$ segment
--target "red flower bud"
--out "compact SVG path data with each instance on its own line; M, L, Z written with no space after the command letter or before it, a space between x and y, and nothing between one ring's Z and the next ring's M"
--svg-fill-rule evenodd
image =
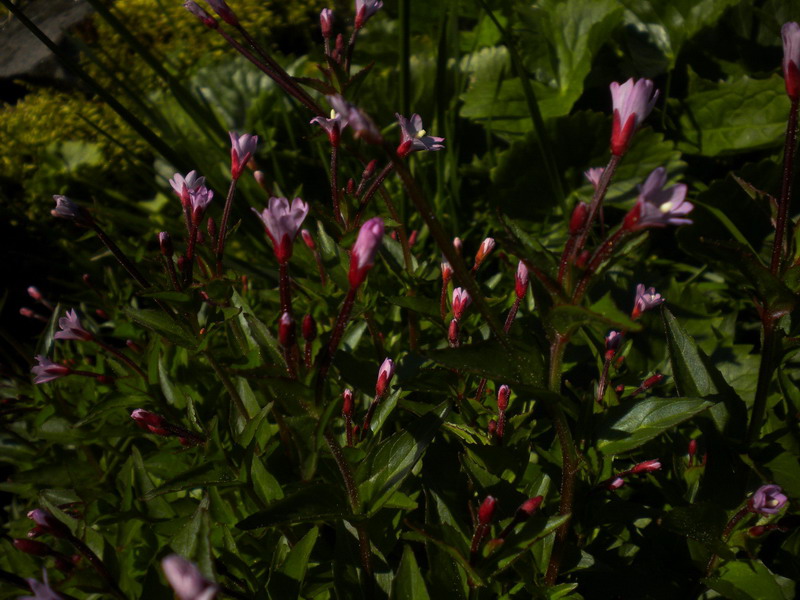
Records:
M569 226L569 231L570 235L577 235L585 226L589 211L589 206L580 200L575 207L571 216Z
M18 550L24 553L36 556L47 556L51 553L52 549L46 544L28 539L13 539L12 544Z
M458 322L456 319L452 319L448 331L448 338L449 344L453 347L458 347L459 343L459 331Z
M529 499L524 502L518 509L518 513L526 518L529 517L539 508L543 501L543 496L540 495Z
M281 316L279 322L279 327L278 336L280 344L287 349L294 341L295 329L294 324L295 326L294 320L288 312L284 312Z
M502 385L497 392L497 402L498 410L503 411L507 409L509 401L510 391L509 387L506 385Z
M354 409L354 396L352 390L346 389L343 393L343 402L342 413L343 415L352 417Z
M316 338L317 334L317 329L315 321L311 315L307 314L304 318L302 324L302 333L304 340L308 342L312 342Z
M478 520L480 525L486 525L490 524L493 518L496 508L497 500L492 496L487 496L481 505L478 512Z
M27 513L28 518L34 521L36 525L42 533L47 533L59 538L68 537L71 533L68 527L49 512L43 509L35 509Z
M168 232L160 232L158 236L161 254L169 258L173 256L174 251L170 236Z
M380 368L378 378L376 384L376 397L381 398L388 392L388 387L394 375L395 369L392 359L386 358Z
M658 459L653 459L638 464L633 467L630 472L636 474L644 472L648 473L660 470L662 466Z

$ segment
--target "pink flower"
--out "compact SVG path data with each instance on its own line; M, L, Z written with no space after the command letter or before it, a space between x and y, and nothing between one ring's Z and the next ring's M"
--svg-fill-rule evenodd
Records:
M215 12L227 23L233 26L237 26L239 22L237 17L224 0L205 0Z
M355 139L362 139L371 144L380 144L383 139L378 129L370 117L360 109L354 105L348 102L341 95L332 95L327 97L329 103L336 113L340 114L353 131Z
M43 355L37 355L35 358L39 364L30 369L34 375L34 383L39 384L46 383L70 374L72 370L65 366L51 361Z
M605 349L606 347L605 359L610 360L613 358L620 346L624 335L618 331L610 331L605 338Z
M494 515L496 509L497 501L493 496L487 496L481 505L478 512L478 520L480 525L486 525L490 524Z
M287 263L292 256L293 244L301 225L308 213L309 209L308 205L300 198L295 198L290 205L289 201L283 197L271 197L267 208L260 213L253 207L252 211L262 220L266 232L272 241L275 255L279 263Z
M518 299L522 299L526 295L529 283L529 272L526 265L523 261L519 261L515 279L515 293Z
M388 358L386 358L380 367L378 377L376 384L376 397L383 398L387 391L395 372L395 366L392 360Z
M171 187L180 198L183 206L186 207L190 205L190 192L199 189L205 185L205 177L197 175L197 171L193 170L188 173L185 177L179 173L175 173L172 179L169 180Z
M218 588L215 584L205 578L194 564L179 555L173 554L162 559L162 568L166 578L179 600L210 600L216 596Z
M437 151L445 148L442 143L445 138L429 136L423 126L421 118L416 112L409 120L396 112L396 117L400 125L401 131L401 143L396 151L401 158L414 151Z
M231 143L231 175L233 179L238 179L243 171L246 165L255 152L259 138L255 135L247 134L240 136L234 131L229 132Z
M60 218L70 220L80 225L87 226L91 223L91 219L85 210L64 195L54 195L53 198L56 202L56 207L51 211L51 215Z
M788 96L794 101L800 100L800 25L796 22L788 22L782 26L781 31L784 53L782 64L786 88Z
M334 18L334 14L332 10L328 8L324 8L320 13L320 21L322 36L327 39L331 37L332 33L332 26Z
M788 501L787 497L782 491L780 486L772 484L768 484L760 487L748 501L748 509L752 512L761 514L770 515L778 513Z
M642 473L643 472L647 473L656 471L661 469L662 465L658 459L653 459L638 464L633 467L630 472L634 474Z
M46 571L43 569L43 575L44 583L43 583L31 578L26 579L30 590L36 595L19 597L18 600L63 600L63 596L57 593L50 587Z
M497 395L497 405L499 411L505 411L508 406L510 394L510 389L507 385L503 385L498 388Z
M368 272L374 264L375 258L381 244L384 233L384 223L380 217L374 217L363 224L360 230L356 241L351 251L350 258L349 281L352 288L358 287L366 278Z
M598 167L596 168L591 168L584 172L584 175L588 181L592 184L595 189L597 189L600 180L605 169L602 167Z
M332 109L330 118L327 118L319 116L314 118L309 122L312 124L317 124L326 131L331 145L335 147L339 146L341 131L347 127L348 122L347 118L333 110Z
M157 435L166 436L170 435L167 421L162 416L143 409L134 409L130 416L141 429Z
M641 187L637 202L624 218L623 228L631 232L639 231L648 227L663 227L669 225L691 224L693 222L684 216L693 210L694 206L686 200L687 188L686 184L678 184L662 190L667 180L666 170L660 166L652 172Z
M198 4L192 0L187 0L183 5L187 10L198 18L206 26L212 28L217 28L218 24L216 20L203 9Z
M452 301L453 312L455 320L461 320L462 316L471 303L472 302L470 294L465 290L459 287L453 290Z
M662 296L655 291L654 287L651 287L646 290L644 284L638 284L636 290L634 305L631 315L631 318L635 320L639 318L642 313L658 306L666 300Z
M68 340L87 341L93 339L93 335L83 328L75 310L67 311L66 316L60 318L58 323L61 330L54 334L54 339Z
M633 135L652 110L658 97L658 91L653 92L653 82L647 79L636 81L632 78L621 85L616 82L611 83L610 88L612 97L613 113L611 144L611 152L615 155L620 156L626 152Z
M189 190L189 207L190 207L192 223L195 225L199 225L208 206L213 198L213 191L209 190L203 185L202 185L194 189Z
M355 11L356 13L354 26L356 30L361 29L366 23L368 19L384 6L382 0L355 0Z

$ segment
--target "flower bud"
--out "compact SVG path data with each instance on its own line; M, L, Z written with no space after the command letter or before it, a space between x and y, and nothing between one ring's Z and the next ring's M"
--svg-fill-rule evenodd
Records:
M526 295L529 283L529 272L527 267L523 261L519 261L515 279L515 293L518 299L523 299Z
M782 65L785 81L785 85L787 93L791 100L796 101L800 98L800 25L796 22L787 22L782 26L781 31L784 54Z
M352 417L354 410L354 396L353 391L349 389L345 389L343 393L343 401L342 414L346 416Z
M499 411L505 411L508 406L510 394L510 388L506 385L502 385L497 392L497 405Z
M237 26L239 22L237 17L224 0L206 0L206 1L222 20L233 26Z
M589 211L589 206L580 200L576 205L571 216L569 226L569 231L570 235L577 235L585 226Z
M441 270L443 285L447 285L452 277L453 271L452 267L445 257L442 254L441 265Z
M195 2L190 0L191 1L184 2L184 7L193 14L207 27L213 29L219 28L216 20L204 10Z
M478 512L478 520L480 525L489 525L493 518L496 509L497 501L493 496L487 496L481 505Z
M142 349L140 345L135 342L134 340L128 339L126 342L127 347L132 351L136 353L141 353Z
M38 302L42 301L43 297L40 291L34 286L28 286L27 291L28 295L33 299Z
M634 474L643 473L648 473L660 470L662 466L658 459L653 459L638 464L633 467L630 472Z
M611 360L618 350L621 345L624 335L624 334L618 331L610 331L605 338L605 360Z
M376 396L379 398L383 398L388 390L388 387L394 375L395 369L392 359L386 358L379 369L379 373L376 385Z
M527 518L533 515L534 512L539 508L542 503L544 499L542 495L527 499L518 509L518 514Z
M63 523L57 519L49 512L43 509L35 509L27 513L28 518L34 521L35 524L44 532L59 538L67 537L71 535L69 528Z
M496 247L496 243L494 239L488 236L481 244L477 253L475 257L475 263L476 267L479 266L494 249Z
M304 318L302 324L302 336L306 342L311 342L316 339L317 333L317 329L316 322L310 314L306 314Z
M354 194L355 190L355 182L353 178L349 178L346 185L346 193L351 196Z
M316 246L312 235L308 229L302 229L301 232L301 236L305 244L310 250L314 251L316 248Z
M625 482L623 478L619 477L615 477L606 486L609 491L614 491L624 486Z
M459 334L458 319L452 319L449 326L448 331L448 341L451 347L459 347Z
M48 556L53 550L46 544L28 539L13 539L12 543L15 548L16 549L24 553L41 557Z
M497 427L497 422L493 419L491 420L490 420L487 427L487 431L490 438L494 437L496 435Z
M295 326L294 320L289 312L284 312L281 316L279 322L279 328L278 335L279 343L285 348L290 347L294 341L295 329L294 324Z
M143 409L134 409L130 415L138 427L144 430L157 435L165 436L170 435L167 426L167 421L159 415Z
M416 242L418 235L418 230L413 230L409 236L408 241L409 247L413 246Z
M168 232L161 232L158 234L158 238L161 254L169 258L173 256L174 251L170 236Z
M690 439L688 446L688 450L689 464L692 464L697 451L697 443L696 439Z
M373 158L366 166L362 174L362 179L366 180L370 179L375 173L377 166L377 160Z
M585 250L580 253L576 261L576 266L581 269L585 269L591 256L591 252L589 250Z
M330 39L332 35L332 26L334 18L334 14L331 9L325 8L320 13L320 23L322 36L326 39Z
M454 318L460 321L464 313L471 303L472 301L470 294L465 290L459 287L453 290L452 299L452 303Z
M78 225L84 226L88 226L92 224L92 220L87 211L75 203L64 195L54 195L53 198L56 202L56 207L51 212L52 216L72 221Z
M351 251L350 257L349 282L352 288L357 288L366 278L368 272L372 267L381 244L384 233L384 223L380 217L374 217L362 225L355 243Z

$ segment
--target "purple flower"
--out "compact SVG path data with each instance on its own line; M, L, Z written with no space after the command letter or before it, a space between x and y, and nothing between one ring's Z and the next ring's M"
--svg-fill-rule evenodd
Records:
M465 290L459 287L453 290L452 299L452 304L454 317L456 320L460 320L472 301L470 294Z
M598 187L600 179L602 175L605 170L603 167L598 167L594 168L591 168L584 172L584 175L588 181L592 184L595 189Z
M63 600L63 596L55 592L49 585L47 573L44 569L43 574L44 584L34 579L30 578L26 580L31 590L35 595L19 597L17 600Z
M37 355L35 358L39 364L30 369L34 375L34 383L39 384L46 383L67 375L71 374L71 369L63 365L51 361L43 355Z
M334 18L334 14L332 10L328 8L324 8L320 13L320 20L321 30L323 38L327 39L331 37L332 33L332 26Z
M692 224L691 220L685 217L695 207L685 199L688 187L684 184L678 184L662 190L667 180L666 170L662 167L658 167L652 172L641 187L637 202L625 217L623 223L623 228L631 232L639 231L648 227L663 227L669 225Z
M368 272L374 264L376 255L381 245L384 232L384 223L380 217L374 217L362 225L355 243L352 248L350 256L349 282L352 288L358 287L366 278Z
M336 113L338 113L354 132L354 137L358 139L362 138L367 142L371 144L379 144L383 141L379 130L369 116L356 106L348 102L341 95L332 95L327 97L329 103Z
M428 136L423 126L421 117L415 113L408 119L397 113L396 117L400 125L402 143L398 146L397 153L401 158L407 156L410 152L427 150L430 151L437 151L445 148L442 143L446 138Z
M219 23L193 0L187 0L183 5L187 10L198 18L206 26L212 28L217 28Z
M800 25L796 22L788 22L782 26L781 31L784 53L782 64L787 93L794 102L800 99Z
M330 118L320 117L313 118L310 122L312 124L316 124L323 128L327 133L330 142L332 146L338 146L340 141L340 133L348 124L347 119L332 109Z
M652 110L658 97L658 91L653 92L653 82L647 79L636 81L632 78L621 85L616 82L611 83L610 88L612 97L613 115L611 142L611 152L615 155L619 156L625 153L633 135Z
M356 13L354 26L356 30L361 29L366 23L368 19L384 6L382 0L355 0L355 9Z
M198 225L202 220L204 214L214 195L212 191L202 185L189 191L189 206L191 213L191 217L193 225Z
M32 520L41 531L59 538L67 537L71 535L69 528L63 523L52 515L49 511L42 509L35 509L27 512L27 517Z
M634 320L639 318L643 312L656 307L663 303L665 299L651 287L646 290L644 284L638 284L636 290L634 306L630 317Z
M619 348L624 336L625 335L618 331L610 331L605 338L605 346L606 350L605 357L606 360L611 360Z
M87 226L91 223L91 219L86 211L67 197L63 195L52 195L56 203L56 208L51 210L51 215L61 218L73 221L77 224Z
M376 397L383 398L394 375L395 371L395 366L392 360L386 357L379 370L378 378L376 382Z
M286 263L292 257L293 244L302 223L309 211L308 205L301 198L295 198L290 205L289 201L283 197L271 197L267 208L260 213L254 208L252 210L263 222L267 234L272 241L275 255L279 263Z
M173 177L169 182L172 188L179 197L184 207L189 206L190 202L190 192L196 190L205 185L205 177L197 175L197 171L193 170L188 173L185 177L179 173L175 173Z
M218 588L215 584L205 578L194 564L179 555L173 554L162 559L162 568L166 578L179 600L210 600L216 596Z
M206 0L210 7L227 23L233 26L237 26L239 22L237 17L224 0Z
M518 299L522 299L526 295L529 283L529 272L527 267L523 261L519 261L515 279L515 293Z
M258 138L256 135L246 134L239 136L237 132L231 131L229 134L231 142L231 175L233 179L238 179L243 171L247 163L255 152L257 146Z
M768 515L777 514L789 500L783 492L780 486L772 484L768 484L760 487L748 501L748 507L751 512Z
M61 330L54 334L54 339L67 340L87 341L92 339L93 335L83 328L75 310L73 309L67 312L65 316L60 318L58 323Z

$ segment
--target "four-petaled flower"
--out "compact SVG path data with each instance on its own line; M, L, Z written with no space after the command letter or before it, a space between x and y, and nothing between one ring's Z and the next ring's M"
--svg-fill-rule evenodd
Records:
M780 486L773 484L769 484L760 487L748 501L748 509L752 512L761 514L770 515L778 513L788 501L787 497L782 491Z
M35 358L39 364L30 369L34 375L34 384L40 384L49 382L64 376L69 375L72 371L69 367L53 362L43 355L37 355Z
M382 143L382 137L377 127L369 116L356 106L348 102L341 95L331 95L327 97L329 103L335 112L339 114L346 123L353 130L355 138L362 139L371 144L378 144Z
M275 256L280 263L286 263L292 257L293 244L302 223L309 211L308 205L300 198L295 198L290 205L289 201L283 197L271 197L267 208L260 213L254 208L252 210L263 222L266 232L273 244Z
M690 202L686 201L687 188L686 184L678 184L662 190L667 180L666 170L662 167L657 167L648 177L640 189L636 204L626 215L623 222L623 228L631 233L650 227L663 227L669 225L680 225L693 223L685 216L695 208Z
M401 132L401 143L397 149L397 153L401 158L406 156L413 151L437 151L445 148L442 142L446 139L441 137L429 136L423 126L421 116L415 113L408 119L396 112L396 117L400 126Z
M213 191L210 190L203 185L189 191L189 208L193 225L199 225L205 212L213 197Z
M782 64L786 88L788 96L794 101L800 100L800 25L796 22L788 22L782 26L781 31L784 53Z
M383 7L383 3L382 0L355 0L355 13L356 11L354 27L357 31L362 28L370 17Z
M633 135L652 110L658 97L658 91L653 92L653 82L647 79L636 81L632 78L622 84L615 82L610 84L612 98L613 112L611 143L611 152L615 155L620 156L626 152Z
M376 397L383 398L389 388L389 385L395 373L395 366L392 360L388 358L386 358L380 367L378 377L376 383Z
M172 179L169 180L171 187L180 198L183 206L186 207L190 205L190 192L196 190L205 185L205 177L198 175L197 171L192 170L184 177L179 173L175 173Z
M195 565L181 556L175 554L165 557L162 561L162 568L166 578L179 600L210 600L216 596L218 588L215 584L205 578Z
M384 233L384 223L380 217L374 217L363 224L360 230L356 241L352 248L350 256L349 282L352 288L358 287L366 278L368 271L372 268L377 253L380 247Z
M246 134L239 136L237 132L229 132L231 143L231 175L233 179L238 179L243 171L247 163L251 158L255 152L259 138L256 135Z
M65 316L60 318L58 322L60 330L54 334L54 339L67 340L87 341L93 338L92 334L83 328L75 310L67 311Z
M470 294L465 290L459 287L453 290L452 299L453 312L455 320L461 320L464 313L471 303L472 301Z
M335 147L339 145L341 131L345 129L348 123L347 118L335 110L331 110L330 118L327 118L319 116L314 118L309 122L312 124L317 124L326 131L331 145Z
M656 292L654 287L647 288L646 290L644 284L638 284L636 290L634 305L631 315L632 320L638 319L644 311L657 307L665 301L665 300L660 294Z

